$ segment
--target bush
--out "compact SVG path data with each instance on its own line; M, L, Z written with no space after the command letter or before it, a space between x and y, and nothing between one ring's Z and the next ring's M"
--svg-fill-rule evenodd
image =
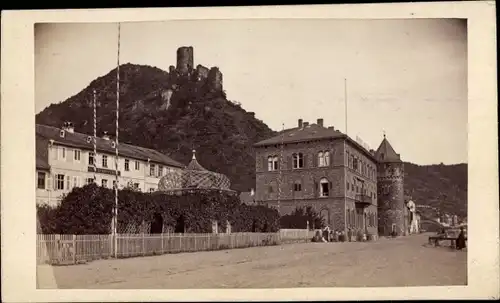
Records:
M127 233L150 232L159 233L167 231L178 232L205 233L212 232L212 222L217 220L220 230L226 230L226 221L230 222L233 232L275 232L279 230L279 215L276 210L265 206L249 206L241 203L238 196L232 192L222 192L215 190L200 190L186 191L181 194L160 192L152 193L143 193L128 189L119 190L118 228L118 233ZM74 234L110 234L115 201L114 190L100 187L94 184L90 184L80 188L76 188L66 196L58 207L54 208L43 206L38 206L38 216L40 223L40 232L45 233ZM153 230L157 219L161 219L161 230Z
M288 229L307 229L307 222L309 222L309 229L317 228L316 229L325 227L324 218L320 217L320 216L310 205L305 208L301 207L297 207L290 215L285 215L280 218L280 224L281 228Z

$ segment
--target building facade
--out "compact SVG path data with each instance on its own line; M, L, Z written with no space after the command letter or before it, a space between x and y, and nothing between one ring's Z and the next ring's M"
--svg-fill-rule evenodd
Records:
M323 119L318 119L316 124L310 124L300 119L296 128L286 130L277 136L260 142L255 145L256 153L256 184L255 199L257 203L277 207L281 214L289 214L299 207L312 206L324 219L331 228L338 230L352 229L366 231L373 234L377 234L377 220L378 216L377 199L377 162L373 151L368 151L352 139L331 127L323 127Z
M115 171L115 141L106 136L96 139L96 154L94 154L94 138L85 134L76 133L72 127L57 128L43 125L36 125L36 196L37 204L43 204L56 205L60 202L63 195L68 193L75 187L81 187L87 184L94 182L101 186L113 188L116 182ZM184 169L184 165L154 150L122 143L118 144L118 185L120 189L129 186L144 192L151 192L157 190L160 178L170 172L175 172Z

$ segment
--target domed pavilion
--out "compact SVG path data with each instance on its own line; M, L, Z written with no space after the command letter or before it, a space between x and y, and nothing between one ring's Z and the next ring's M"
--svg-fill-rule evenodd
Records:
M207 170L202 166L199 163L196 158L196 151L193 150L192 160L184 170L172 171L160 179L158 186L159 191L174 192L188 190L195 190L199 189L227 191L230 191L230 181L225 175Z

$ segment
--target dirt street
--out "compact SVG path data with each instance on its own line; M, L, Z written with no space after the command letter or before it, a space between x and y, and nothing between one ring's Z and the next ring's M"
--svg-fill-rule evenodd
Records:
M275 288L298 287L356 287L466 285L467 281L467 251L454 251L447 247L426 247L427 235L417 235L393 239L381 239L376 242L356 243L307 243L207 252L186 253L127 259L94 261L87 264L52 268L58 288L85 288L124 289L131 288L142 289L209 288Z

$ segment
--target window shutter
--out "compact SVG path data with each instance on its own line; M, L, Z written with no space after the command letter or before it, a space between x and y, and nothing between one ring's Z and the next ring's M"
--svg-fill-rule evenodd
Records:
M333 149L330 151L329 160L329 165L330 167L333 166L333 161L334 157L333 156L335 151Z
M305 168L307 167L306 162L307 164L307 158L306 154L302 154L303 158L302 157L303 161L303 164L302 162L303 166L301 167Z
M314 193L314 197L316 198L318 197L319 189L318 182L314 181L314 189L313 187Z
M312 163L313 167L318 167L319 165L318 159L319 155L319 153L316 153L313 157L313 161L312 159L313 165Z
M263 171L267 171L268 169L268 164L266 158L267 157L262 157L262 169Z
M288 169L290 169L290 171L293 167L293 161L292 157L288 156L290 157L287 157Z
M53 189L56 190L57 190L57 185L58 181L57 174L54 174L53 179Z

